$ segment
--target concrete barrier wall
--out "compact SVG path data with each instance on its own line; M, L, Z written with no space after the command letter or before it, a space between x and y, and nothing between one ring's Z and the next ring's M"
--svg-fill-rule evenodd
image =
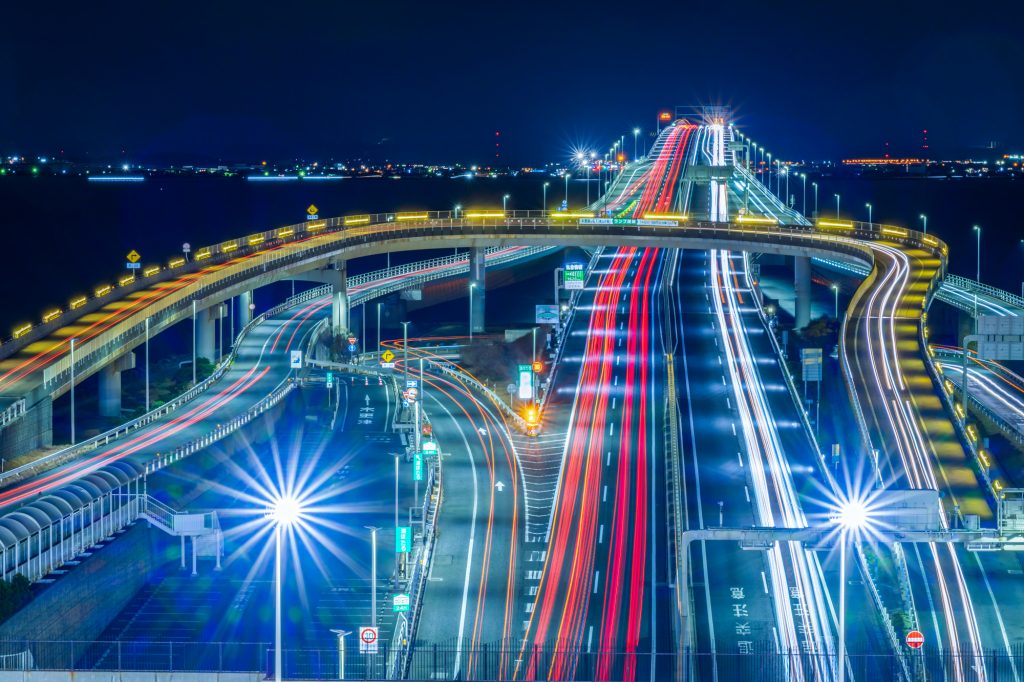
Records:
M143 586L152 571L172 558L171 545L164 535L144 522L137 522L106 545L68 570L53 583L38 590L34 599L0 626L0 640L50 641L62 640L93 641L99 637L110 623Z

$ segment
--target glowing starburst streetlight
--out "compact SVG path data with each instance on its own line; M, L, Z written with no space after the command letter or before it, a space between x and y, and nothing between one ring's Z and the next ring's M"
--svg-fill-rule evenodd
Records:
M834 513L834 520L841 530L839 539L840 549L839 621L838 664L838 682L845 682L846 637L846 552L847 544L850 539L857 539L866 532L871 521L871 516L869 506L866 500L859 498L850 498L840 501Z
M301 500L295 496L287 494L276 494L267 508L266 517L274 526L275 550L275 681L281 682L282 676L282 555L281 549L283 532L303 520L304 508Z

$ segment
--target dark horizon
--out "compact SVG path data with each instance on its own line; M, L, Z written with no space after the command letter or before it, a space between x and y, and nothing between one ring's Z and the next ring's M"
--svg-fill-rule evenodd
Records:
M645 12L578 3L554 6L522 2L511 9L465 3L427 6L400 2L383 6L303 5L284 14L235 2L171 12L151 5L108 3L99 6L64 3L44 13L25 4L8 9L8 30L0 50L0 152L139 161L167 158L254 160L302 157L525 165L560 159L576 146L606 151L611 141L639 126L649 135L659 110L677 105L722 103L733 107L737 125L782 157L815 159L883 155L920 155L924 129L934 158L977 156L992 142L1009 151L1022 144L1018 114L1024 104L1024 44L1015 38L1017 8L968 7L941 13L933 3L858 3L855 7L802 4L785 12L764 3L696 4L687 10L667 5Z

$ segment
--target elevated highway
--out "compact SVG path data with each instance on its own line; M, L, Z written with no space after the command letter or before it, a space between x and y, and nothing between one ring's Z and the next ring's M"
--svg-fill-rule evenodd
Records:
M137 502L142 477L226 437L291 391L290 350L307 350L325 324L333 296L330 285L305 291L257 317L238 335L229 354L212 376L178 398L131 422L17 468L0 473L0 578L20 572L33 581L41 578L136 518L141 508ZM468 258L464 255L436 258L369 273L350 279L350 299L357 304L399 289L468 272ZM544 252L526 247L501 247L487 252L488 262L495 265L517 262Z
M591 318L587 336L610 344L626 321L649 337L661 322L652 314L629 317L625 306L616 311L620 296L641 301L661 276L661 256L647 254L646 249L750 251L829 260L867 276L850 306L842 334L843 365L862 436L881 483L945 489L961 513L990 518L993 510L963 435L954 423L922 344L924 314L932 300L946 296L968 305L959 292L1013 312L1004 297L959 283L953 294L942 288L949 248L937 237L895 226L840 220L809 222L780 203L726 153L703 126L678 125L668 132L649 158L623 170L602 202L589 209L562 212L477 210L370 214L309 221L198 249L195 262L178 264L110 290L0 346L0 391L11 400L26 399L28 408L20 417L141 344L147 333L154 333L231 298L278 279L312 277L329 283L320 302L335 331L345 331L354 288L346 276L346 260L390 251L472 248L467 267L474 268L485 248L554 248L570 245L619 248L615 266L600 279L613 296L611 311ZM610 476L621 511L600 511L594 489L565 500L554 515L558 557L584 556L602 541L601 527L616 525L616 552L602 555L617 587L631 590L627 609L613 589L601 603L589 596L591 575L573 573L565 582L544 573L551 585L526 629L531 641L544 643L552 633L581 643L596 624L598 641L625 642L635 653L642 634L630 623L656 607L643 585L659 568L653 561L646 577L643 562L622 568L622 551L647 556L642 541L628 535L630 517L646 510L648 464L643 456L631 464L643 468ZM921 579L913 598L929 638L948 650L972 655L1023 636L1004 620L998 604L1024 602L1020 589L1005 582L993 584L987 576L1011 569L1003 557L981 560L939 542L914 549L913 573ZM615 429L645 432L646 384L635 376L624 383L620 413L607 413L596 400L620 353L609 346L590 354L591 369L582 383L589 410L574 427L572 449L593 448L582 424L608 417L609 441ZM540 662L526 650L515 664L560 674L576 669L571 656ZM603 671L638 676L634 660L611 662L594 660ZM648 367L649 348L626 350L627 370ZM676 190L707 174L708 196L697 201L692 192ZM575 478L600 479L601 462L575 472ZM585 614L591 606L617 615L598 624ZM646 283L625 283L638 269L653 278ZM76 339L75 359L70 358L70 339ZM573 512L576 504L589 510L584 516ZM586 534L571 530L583 522Z

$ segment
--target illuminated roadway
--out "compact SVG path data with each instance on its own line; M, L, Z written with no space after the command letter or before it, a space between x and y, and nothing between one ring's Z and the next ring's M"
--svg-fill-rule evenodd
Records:
M919 339L921 316L930 289L944 268L946 248L937 238L896 227L824 220L813 226L749 189L750 175L712 186L705 209L709 221L668 213L691 210L684 192L676 193L698 148L720 166L727 159L705 126L676 124L665 131L647 163L626 170L604 203L605 214L626 220L617 224L589 213L520 212L389 214L322 221L323 234L275 231L247 246L227 243L210 248L211 265L141 294L121 311L63 332L84 340L95 330L97 344L113 342L117 325L137 324L148 305L178 305L190 296L222 296L246 289L270 270L278 277L343 258L394 250L484 245L488 243L609 245L619 249L604 258L598 291L588 294L592 312L585 322L587 343L542 584L517 664L534 673L543 662L551 678L573 673L577 657L563 653L542 661L531 654L529 642L575 642L579 651L597 641L596 657L588 660L600 678L645 676L629 653L652 650L657 641L654 595L647 582L659 572L655 534L624 532L657 524L649 479L659 443L622 438L656 429L652 405L661 405L649 373L660 372L659 358L647 344L656 334L659 312L645 307L664 274L663 254L644 247L741 250L854 259L874 266L851 305L841 344L854 399L866 421L865 439L878 451L885 480L944 490L962 513L991 519L992 508L928 373ZM976 655L986 648L1005 648L1024 633L1004 616L999 604L1024 603L1017 581L995 579L1020 564L999 554L982 556L935 544L907 547L911 572L924 578L915 583L914 598L920 626L939 649ZM64 351L31 349L28 356L4 365L0 390L27 378ZM228 397L266 376L258 360L224 395ZM740 198L761 206L755 215L734 220L725 207ZM953 665L955 679L984 678L984 669ZM775 572L795 575L806 568L807 559L796 557ZM785 505L786 485L777 484L774 502L759 495L758 504ZM614 442L615 467L594 455ZM627 653L615 660L599 654L610 647ZM767 466L774 477L785 465L778 461ZM624 372L619 400L616 371ZM603 502L605 481L613 503ZM745 434L748 442L770 434ZM727 253L717 269L730 267ZM763 400L754 393L750 407Z
M875 268L851 302L841 344L843 361L850 368L854 398L867 420L866 442L879 453L880 477L889 484L941 490L948 496L946 511L957 505L961 514L975 514L990 524L993 520L993 506L926 367L920 336L921 317L927 295L942 263L931 253L894 244L874 243ZM950 544L908 545L907 549L919 627L938 650L976 657L990 649L1008 650L1010 643L1024 637L1024 623L1003 613L1005 605L1024 603L1024 584L1003 577L1021 569L1018 558L1001 553L969 553ZM985 669L965 661L951 670L955 679L985 679Z

